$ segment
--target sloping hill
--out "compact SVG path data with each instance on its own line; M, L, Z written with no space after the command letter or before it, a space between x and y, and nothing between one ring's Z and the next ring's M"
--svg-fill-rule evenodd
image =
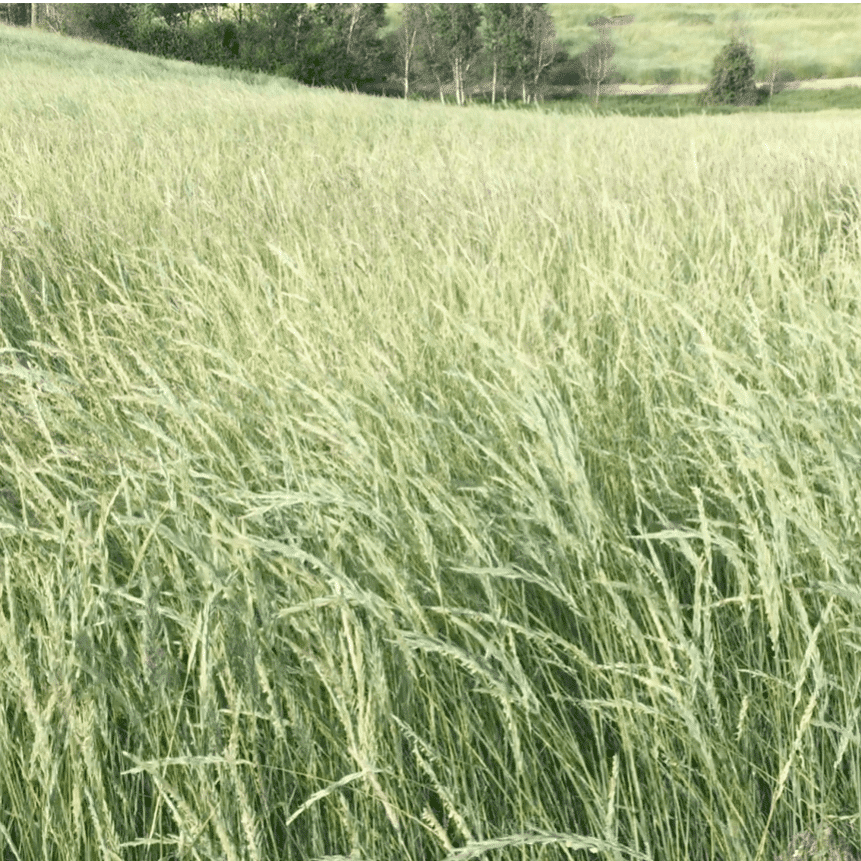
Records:
M98 76L104 80L141 78L151 80L239 81L289 89L299 86L290 79L229 70L151 56L100 43L83 40L39 29L21 28L0 23L0 56L24 72L42 74L50 70L73 70L76 75Z
M4 31L0 72L0 847L5 861L225 861L463 861L484 858L535 861L772 861L797 835L846 824L861 807L858 693L861 532L861 112L678 117L666 120L453 108L241 79L50 36Z

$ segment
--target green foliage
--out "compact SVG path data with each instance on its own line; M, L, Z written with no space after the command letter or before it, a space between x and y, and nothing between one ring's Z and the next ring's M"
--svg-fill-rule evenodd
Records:
M378 34L385 23L385 4L318 4L313 7L309 33L296 64L298 81L312 85L345 88L363 86L378 77L377 67L382 50L382 43Z
M548 85L553 86L578 87L584 83L583 66L580 58L575 56L571 57L566 49L561 49L557 54L554 62L548 73Z
M680 74L680 69L676 67L671 68L660 68L655 71L655 82L660 85L671 85L679 82Z
M151 55L187 61L197 60L199 53L194 36L185 26L168 23L149 6L142 3L130 22L130 44L134 49Z
M497 86L503 91L517 82L518 73L522 74L523 58L527 53L527 35L519 25L524 20L520 8L525 4L484 4L483 10L485 29L484 36L491 66L495 66Z
M826 64L822 61L812 61L808 60L796 65L795 70L797 78L804 80L810 80L824 77L827 73Z
M552 18L545 4L484 4L485 32L484 36L491 65L495 72L495 81L505 92L510 85L519 85L521 93L528 98L535 98L540 90L542 76L567 54L560 55ZM564 76L570 69L559 72Z
M30 25L31 17L31 3L5 3L0 5L0 20L10 25L22 27Z
M169 26L174 26L189 25L192 13L198 10L205 8L211 4L193 3L158 3L156 4L146 4L149 8Z
M739 106L756 104L759 98L755 82L755 64L752 47L738 37L734 38L724 47L714 60L712 77L708 87L701 97L701 103L705 105L730 105Z
M538 3L522 4L519 26L525 37L520 65L521 73L524 79L524 90L528 98L536 99L541 88L541 79L547 69L551 67L558 54L559 45L557 41L555 26L546 4Z
M787 88L787 86L795 81L796 77L794 73L787 69L779 69L775 77L775 91L782 91Z
M133 47L135 19L140 14L148 16L146 7L130 3L88 3L75 5L70 11L76 27L86 34L112 45L124 47Z
M444 84L452 83L458 104L465 103L465 84L467 73L481 51L482 41L479 26L481 22L481 13L476 4L468 3L436 4L421 4L422 16L422 27L420 33L423 61L436 79L442 98Z
M676 19L687 25L694 26L713 26L715 19L715 15L711 14L706 14L695 12L679 12Z
M206 4L82 4L68 7L64 20L70 29L96 35L107 42L162 57L285 75L310 85L352 88L385 78L388 72L379 33L385 22L385 4L263 4L243 20L213 20L205 16L192 17Z
M456 4L427 4L428 21L434 29L443 50L450 56L459 55L465 57L473 57L481 48L481 39L479 29L481 14L476 4Z

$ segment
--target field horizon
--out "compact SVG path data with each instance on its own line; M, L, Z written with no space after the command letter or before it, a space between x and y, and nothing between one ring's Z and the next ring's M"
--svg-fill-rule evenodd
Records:
M125 859L447 861L472 859L746 861L812 861L811 834L861 855L861 740L858 707L861 569L861 110L651 118L461 109L307 88L0 28L6 63L0 64L0 768L0 843L4 861Z

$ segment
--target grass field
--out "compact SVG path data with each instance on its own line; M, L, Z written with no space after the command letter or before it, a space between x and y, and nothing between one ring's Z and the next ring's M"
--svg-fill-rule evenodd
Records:
M0 841L4 861L124 859L392 859L653 859L657 861L773 861L804 834L830 827L860 849L859 680L861 676L861 111L638 119L454 108L305 90L0 27L0 410Z
M611 38L618 48L614 61L622 81L646 84L658 82L707 83L711 76L713 59L727 42L736 27L742 27L754 45L757 68L767 73L773 58L778 54L781 67L792 72L797 79L828 77L849 77L861 75L861 55L857 49L861 37L861 3L815 4L754 3L746 4L626 3L612 4L556 3L549 6L560 43L574 56L586 50L597 36L588 23L600 17L635 16L630 24L611 30ZM391 3L387 5L389 26L392 30L400 25L402 4Z
M711 76L713 59L728 40L735 27L741 26L754 45L757 68L767 71L774 55L779 55L781 66L793 72L796 78L849 77L861 74L861 57L857 48L861 34L861 4L776 4L772 3L730 4L578 4L551 5L559 38L574 54L584 50L596 36L587 23L600 16L635 16L630 25L614 29L612 37L617 46L616 65L627 81L649 83L656 80L656 72L662 75L673 74L680 83L707 82Z

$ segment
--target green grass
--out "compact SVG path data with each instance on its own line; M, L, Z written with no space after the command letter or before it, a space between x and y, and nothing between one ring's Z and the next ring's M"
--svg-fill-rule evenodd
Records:
M798 90L781 92L759 105L747 107L727 106L702 106L699 102L699 94L653 95L602 94L596 109L590 97L579 95L569 98L559 98L539 103L539 110L556 113L593 116L672 117L691 115L703 115L710 116L746 113L796 113L835 110L861 110L861 87L852 86L834 90ZM535 111L536 105L518 101L493 106L494 110L504 110ZM488 107L489 99L480 102Z
M793 72L797 78L830 77L848 77L861 74L861 60L857 48L861 27L861 6L856 4L561 4L551 7L559 38L575 53L584 50L595 37L587 22L599 16L635 15L630 25L614 29L613 39L617 46L616 65L627 80L637 83L653 83L659 70L677 70L679 83L706 82L710 79L713 60L730 37L735 26L740 24L754 45L757 68L767 72L774 53L779 53L782 67Z
M68 54L33 57L31 35L1 30L8 60L0 70L0 829L4 859L511 859L773 861L800 834L831 826L857 851L861 787L858 710L861 507L861 125L858 111L648 119L473 110L256 85L134 56L125 75L102 74L121 54L52 37ZM74 63L75 51L92 51L92 66Z

